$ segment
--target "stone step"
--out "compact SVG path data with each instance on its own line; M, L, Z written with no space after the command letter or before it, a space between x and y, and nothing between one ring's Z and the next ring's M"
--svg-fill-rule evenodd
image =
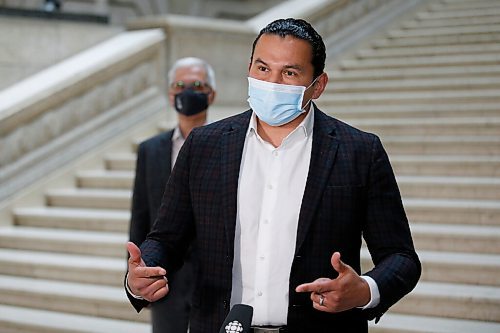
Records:
M78 186L82 188L96 188L119 189L132 189L135 175L134 172L128 171L93 170L79 171L76 176Z
M118 232L127 233L130 219L130 213L125 210L84 209L74 208L40 207L27 207L25 208L17 208L13 210L14 217L16 225L31 227L39 227L61 229L70 229L109 232Z
M106 285L118 287L123 287L123 283L127 264L126 259L125 244L122 244L123 254L122 258L99 257L61 253L49 253L45 252L7 249L0 249L0 275L19 276L36 279L58 280L63 281L87 284Z
M485 200L443 199L403 198L404 205L408 218L411 223L451 224L472 225L483 225L500 226L500 201Z
M419 56L397 57L378 58L354 59L353 58L341 60L339 66L342 69L349 69L353 68L360 69L387 68L409 68L449 66L467 66L490 65L497 65L500 61L500 54L491 54L475 54L453 55Z
M434 282L462 284L479 285L494 287L500 287L500 282L498 278L500 267L500 255L484 254L477 254L458 252L450 252L422 250L417 247L417 251L422 265L422 274L419 282ZM361 253L362 272L366 272L373 268L373 264L367 248L363 247Z
M382 48L364 49L356 52L357 59L370 58L399 57L416 56L450 55L467 54L495 53L500 51L500 45L496 44L480 44L475 47L460 45L450 45L446 47L438 46L403 47L387 48ZM498 20L500 24L500 19L498 19Z
M460 80L469 77L496 77L500 76L500 65L470 65L468 66L454 66L432 67L408 68L377 68L371 69L357 68L353 67L348 70L344 70L336 66L327 71L333 83L352 80L377 80L423 78L454 78ZM321 102L321 98L317 101Z
M499 256L497 255L462 253L450 253L444 252L418 251L423 264L423 268L421 281L431 281L445 283L453 283L486 286L500 288L500 283L498 277L500 271Z
M401 92L408 91L412 92L425 91L433 91L453 90L457 89L461 90L468 89L500 89L500 76L498 77L471 77L458 80L455 78L423 78L401 79L381 80L359 81L343 81L335 82L331 85L327 86L326 93L363 92Z
M464 177L442 176L407 175L409 176L398 176L397 179L402 195L406 198L415 197L422 198L466 199L495 200L500 200L500 178L490 177Z
M496 333L500 332L500 324L493 322L488 322L471 320L444 318L440 318L425 316L408 315L395 313L390 311L383 315L377 324L373 321L369 321L369 329L370 333L469 333L473 332L490 333Z
M389 38L405 38L410 37L443 36L456 36L482 34L487 34L496 33L500 32L500 24L485 24L483 25L468 26L450 27L439 27L425 28L403 29L396 29L388 32L386 35Z
M151 325L146 323L140 323L133 321L134 314L129 321L101 318L90 316L85 316L20 307L0 305L0 325L2 332L7 333L21 332L26 333L110 333L114 332L127 333L146 333L151 332Z
M420 36L401 38L383 38L375 40L370 44L374 47L385 47L428 46L439 46L444 47L452 45L470 45L474 47L480 44L486 43L488 44L500 42L500 33L496 32L493 32L488 34L478 34L456 35L426 36Z
M48 205L60 207L110 209L122 209L129 210L130 208L132 194L130 190L115 190L93 189L85 189L69 188L67 189L56 189L47 191L46 196Z
M402 154L407 155L463 155L465 154L473 156L496 156L500 155L500 136L466 136L462 135L456 136L430 136L422 135L416 136L400 135L398 136L385 136L381 138L385 147L391 156Z
M417 248L420 250L426 250L452 252L474 253L483 254L495 254L500 255L500 226L457 225L449 224L438 224L412 223L411 227L412 231L412 235ZM500 256L496 256L498 267L500 274ZM497 283L500 285L500 278Z
M438 11L444 11L448 12L454 10L461 10L459 11L465 10L470 11L468 10L483 9L500 9L500 5L497 1L485 0L476 0L473 2L466 1L464 2L459 2L437 3L431 3L427 8L427 10L435 12Z
M468 135L481 136L496 135L500 133L500 117L456 117L452 118L444 118L434 119L430 118L384 119L354 119L349 123L357 128L383 136L408 135L439 135L443 136L448 135Z
M134 153L111 153L106 155L105 160L105 165L108 170L123 171L131 171L135 170L136 164L137 155Z
M98 231L66 230L62 229L21 227L17 226L11 227L0 227L0 248L4 248L24 250L56 252L71 254L114 257L122 258L125 257L126 251L124 245L129 238L123 233L113 233Z
M487 286L477 286L461 284L454 284L435 282L420 282L411 293L394 305L391 309L395 313L452 318L487 321L488 322L500 322L500 288Z
M444 27L449 27L472 26L490 24L500 24L500 16L482 16L478 17L464 17L443 19L433 20L427 19L429 20L409 20L401 24L401 27L406 29L427 27L425 28L437 27L435 28Z
M454 176L466 176L489 177L500 177L500 156L454 156L432 155L427 156L423 155L391 155L390 159L396 175L401 175Z
M323 99L322 103L334 107L340 107L346 105L364 105L368 106L375 105L392 105L426 104L431 103L439 104L456 103L496 103L500 102L500 97L498 89L465 90L438 91L412 91L395 93L391 92L361 93L332 93L326 94L321 97Z
M327 112L332 116L340 120L347 122L358 119L396 119L419 118L427 118L474 117L500 117L500 105L493 103L469 103L465 104L461 103L449 104L421 104L399 105L374 105L368 107L364 105L346 105L339 107L331 107L321 102L318 103L319 108ZM135 164L133 164L132 168L135 168Z
M448 4L444 8L443 6L443 10L437 11L423 11L416 14L416 18L420 20L441 20L461 18L470 18L474 17L476 18L494 16L500 16L500 9L497 4L494 8L467 8L467 10L448 10L447 8Z
M76 283L60 281L56 281L9 276L0 276L0 282L1 304L13 306L33 308L89 316L145 322L149 322L149 315L145 310L138 315L130 304L122 287L117 287Z

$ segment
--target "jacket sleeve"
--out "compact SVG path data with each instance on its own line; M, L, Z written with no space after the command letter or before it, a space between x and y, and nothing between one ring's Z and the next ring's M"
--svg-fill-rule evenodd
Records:
M191 204L190 183L190 155L195 129L188 137L181 149L170 177L166 185L165 189L157 217L149 234L141 246L142 257L147 266L160 266L166 269L168 273L181 267L187 251L190 244L195 235L194 218Z
M368 182L369 186L367 198L366 223L363 229L363 235L375 265L373 269L366 274L374 279L378 286L380 294L380 304L374 308L365 310L368 319L379 318L387 309L412 290L417 283L421 273L421 265L414 247L408 223L395 177L387 155L378 137L374 136L371 153L371 163Z

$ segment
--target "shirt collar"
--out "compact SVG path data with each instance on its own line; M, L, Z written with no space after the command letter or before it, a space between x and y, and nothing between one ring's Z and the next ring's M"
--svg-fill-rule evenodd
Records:
M183 136L179 126L178 124L174 129L174 131L172 137L172 141L183 140L185 140L184 136ZM203 126L207 124L207 122L206 121L203 125Z
M178 125L174 128L173 136L172 137L172 141L181 140L182 138L182 140L186 139L184 138L180 129Z

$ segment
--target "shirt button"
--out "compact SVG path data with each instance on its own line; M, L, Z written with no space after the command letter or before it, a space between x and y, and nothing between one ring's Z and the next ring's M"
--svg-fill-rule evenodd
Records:
M268 184L267 187L270 191L271 190L273 189L273 185L272 184Z
M278 151L273 151L273 154L276 158L279 154Z
M263 294L260 290L257 294L258 296L262 296Z
M265 219L264 222L264 224L269 224L269 219Z
M261 256L258 258L262 261L265 260L265 256Z

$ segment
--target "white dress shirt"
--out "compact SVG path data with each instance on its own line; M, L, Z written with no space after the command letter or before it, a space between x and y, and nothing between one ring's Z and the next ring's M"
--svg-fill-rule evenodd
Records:
M252 115L244 145L238 186L237 215L235 238L231 304L244 303L254 307L253 325L280 325L286 323L288 307L288 294L290 270L294 255L299 214L309 168L312 146L313 108L296 129L289 134L277 148L262 139L257 132L256 115Z
M171 169L173 169L174 165L179 153L181 148L185 141L185 138L184 138L180 129L179 126L176 126L173 133L172 137L172 141L171 162Z
M251 118L244 145L238 186L237 213L234 247L231 305L241 303L251 305L254 309L252 325L284 325L287 321L290 270L294 256L299 215L308 173L312 148L312 136L314 124L314 106L299 125L285 138L280 146L276 148L258 135L256 117L254 113ZM375 307L379 302L378 287L373 279L363 276L370 286L372 299L364 308Z

